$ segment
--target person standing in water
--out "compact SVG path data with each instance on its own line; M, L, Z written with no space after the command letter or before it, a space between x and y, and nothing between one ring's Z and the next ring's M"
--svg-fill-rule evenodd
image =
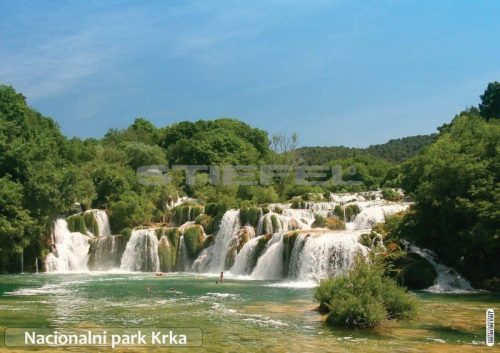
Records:
M220 283L224 282L223 281L223 272L221 272L220 275Z

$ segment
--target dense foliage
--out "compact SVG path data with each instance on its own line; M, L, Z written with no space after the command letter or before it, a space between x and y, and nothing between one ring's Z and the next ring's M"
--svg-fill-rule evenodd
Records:
M377 326L389 319L405 319L413 317L416 311L416 302L413 296L407 293L404 288L398 286L395 281L384 274L384 268L378 261L368 262L359 254L351 271L344 275L322 281L315 291L315 300L320 303L320 309L329 313L327 319L331 323L338 326L366 328Z
M452 122L439 128L439 136L414 136L363 149L343 147L305 147L297 149L297 136L268 136L266 132L236 120L226 118L207 121L182 122L159 128L144 118L138 118L126 129L108 131L102 139L69 139L63 136L55 122L30 108L23 96L9 86L0 86L0 271L19 271L23 253L25 270L33 269L35 258L41 259L50 247L50 234L54 219L91 208L107 209L113 233L129 237L132 227L154 223L182 224L184 220L191 220L202 226L207 234L214 234L226 209L242 207L242 223L255 225L257 214L269 212L266 204L288 200L297 208L302 208L309 201L325 201L331 191L357 191L382 187L385 199L396 200L400 195L388 189L403 186L415 200L415 206L391 232L391 237L405 237L433 250L448 264L462 272L478 286L498 278L499 222L499 128L498 123L499 83L489 84L478 108L472 107L459 114ZM270 164L342 166L342 180L352 183L319 185L296 185L290 172L287 177L271 179L271 185L211 185L208 173L197 173L195 186L186 185L184 173L171 172L172 182L167 185L142 185L136 174L136 168L145 165L164 165L171 166L181 164L229 165ZM197 198L197 205L187 204L171 210L169 205L183 195ZM334 229L343 228L343 223L333 218L317 218L317 224ZM69 219L73 229L95 229L95 225L77 217ZM191 253L196 254L202 247L194 234ZM356 214L355 210L347 209L347 220ZM271 214L271 226L275 229L276 216ZM337 216L343 219L344 211L338 210Z
M387 143L375 145L371 145L367 148L353 148L341 146L327 147L302 147L297 149L297 158L302 163L310 165L321 165L329 162L333 160L352 158L366 157L370 158L378 157L390 162L401 162L416 155L421 150L435 141L437 137L436 133L429 135L421 135L406 137L398 139L390 139Z
M498 153L500 146L500 124L497 119L488 121L477 115L462 115L457 117L449 127L443 131L436 142L419 155L402 165L403 179L403 186L415 199L415 206L403 224L403 234L423 246L434 250L445 263L455 268L477 285L489 278L498 277L500 245L500 158Z

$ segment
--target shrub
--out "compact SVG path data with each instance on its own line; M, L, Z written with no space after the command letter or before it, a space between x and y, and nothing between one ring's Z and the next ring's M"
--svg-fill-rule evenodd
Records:
M382 196L385 200L392 201L397 201L401 199L402 198L400 194L396 191L392 189L383 189L382 192Z
M410 318L415 315L416 304L415 299L402 288L397 286L394 280L384 276L384 268L379 262L367 262L362 256L358 254L353 267L349 273L330 279L321 282L315 293L315 298L320 304L320 309L329 311L327 319L330 323L340 326L365 328L379 326L385 319Z

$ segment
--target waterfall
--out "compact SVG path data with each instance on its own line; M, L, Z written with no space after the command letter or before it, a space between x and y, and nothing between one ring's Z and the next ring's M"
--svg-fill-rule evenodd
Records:
M156 229L149 228L145 229L134 229L124 251L121 261L120 269L128 271L135 271L154 272L159 271L158 242L155 230Z
M92 212L94 216L95 221L97 222L99 231L99 236L106 236L111 235L111 231L109 223L108 215L107 214L104 210L97 209L93 209L86 212Z
M271 240L267 243L267 247L263 255L260 256L258 260L255 268L252 273L252 277L256 279L264 280L275 280L283 278L283 255L284 245L282 240L283 238L283 233L277 233L273 235Z
M188 272L192 270L192 262L189 258L187 251L186 246L184 239L184 236L181 236L179 242L179 269L185 272Z
M362 229L369 229L375 224L384 222L386 216L395 214L404 211L410 207L410 203L391 203L384 200L378 201L370 201L355 203L360 207L361 211L355 218L354 221L346 224L347 229L355 230Z
M251 267L250 260L252 255L258 242L258 240L262 237L257 237L251 239L247 242L236 256L234 265L231 268L229 272L235 275L243 275L248 274L251 270L250 265Z
M312 209L292 209L283 209L281 214L270 212L260 217L257 227L257 235L269 234L291 230L302 229L309 229L314 222L315 218Z
M38 257L35 257L35 273L38 273L39 271L38 261Z
M85 271L87 270L87 266L89 245L89 236L76 232L70 232L67 227L67 222L63 219L58 219L55 223L53 234L53 238L55 250L48 255L45 260L45 265L47 272Z
M458 293L473 290L471 284L464 278L454 270L437 261L436 256L432 251L426 249L422 249L414 245L408 245L408 250L417 254L424 258L431 263L435 270L437 275L434 285L426 289L427 291L440 293L444 292L451 293Z
M290 260L288 272L288 276L291 278L296 278L298 275L299 267L298 267L300 255L303 248L305 244L307 234L300 234L296 239L293 246L292 253L290 257Z
M103 236L91 240L91 246L89 252L90 252L88 265L91 270L96 271L102 271L120 267L120 262L125 249L125 241L121 235L116 236L109 235Z
M300 280L311 280L319 281L319 280L345 273L351 266L357 253L365 254L369 251L358 242L360 232L345 231L325 232L320 235L312 235L306 240L301 252L297 263L296 278Z
M223 271L227 253L231 240L236 234L240 227L239 214L239 210L229 210L224 215L222 219L218 230L216 234L214 244L208 248L207 255L208 256L206 267L202 269L209 272L216 273Z

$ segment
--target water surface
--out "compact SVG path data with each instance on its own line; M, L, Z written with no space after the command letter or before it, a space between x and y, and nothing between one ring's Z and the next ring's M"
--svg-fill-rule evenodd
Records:
M312 299L314 289L280 282L228 279L222 284L216 284L216 277L193 274L178 273L157 277L150 273L90 273L0 275L0 329L8 327L49 327L54 328L87 327L99 328L120 327L200 327L203 331L204 346L193 348L121 348L113 350L130 352L145 351L220 352L412 352L491 352L499 349L484 346L485 310L492 307L499 313L500 295L488 293L447 295L416 293L421 303L418 318L405 322L391 322L375 330L345 330L331 327L324 322L325 317L314 310L316 306ZM93 349L70 347L63 351L104 351L97 348ZM5 348L2 340L0 350L9 352L24 351L19 348ZM38 347L37 351L55 351ZM500 338L497 322L496 339Z

